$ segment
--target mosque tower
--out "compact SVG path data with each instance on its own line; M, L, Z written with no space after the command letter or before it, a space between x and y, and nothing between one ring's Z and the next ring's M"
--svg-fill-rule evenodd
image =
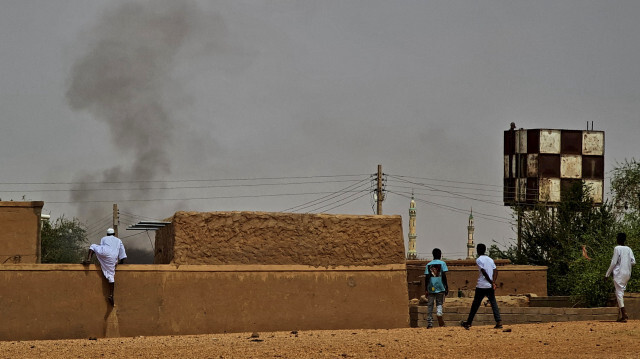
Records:
M409 232L408 236L409 240L409 246L408 244L409 249L407 255L407 259L417 259L416 242L416 230L415 226L416 222L416 204L412 193L409 211Z
M469 218L468 227L468 233L467 254L467 258L465 259L474 259L474 243L473 239L474 227L474 221L472 212L472 208L471 211Z

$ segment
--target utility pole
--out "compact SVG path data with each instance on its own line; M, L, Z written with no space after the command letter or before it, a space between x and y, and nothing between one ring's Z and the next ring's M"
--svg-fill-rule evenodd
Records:
M114 230L115 233L114 234L117 238L118 236L118 231L119 217L119 213L117 204L114 203L113 206L113 219L112 226Z
M376 214L378 215L382 215L382 202L384 198L383 199L384 196L382 190L382 167L379 163L377 171L377 182L376 195L377 209Z

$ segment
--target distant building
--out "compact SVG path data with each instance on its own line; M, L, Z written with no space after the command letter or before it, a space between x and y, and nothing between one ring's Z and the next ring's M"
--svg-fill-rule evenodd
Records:
M467 255L466 259L473 259L475 258L474 253L474 243L473 239L474 227L474 221L472 212L472 208L471 211L468 222L468 234L467 251Z
M409 240L409 246L408 244L409 249L407 255L407 259L417 259L416 242L416 236L417 238L416 231L416 204L413 195L410 202L409 215L409 232L408 236Z
M0 265L5 264L27 264L40 263L41 259L41 214L44 202L40 201L0 201L0 232Z

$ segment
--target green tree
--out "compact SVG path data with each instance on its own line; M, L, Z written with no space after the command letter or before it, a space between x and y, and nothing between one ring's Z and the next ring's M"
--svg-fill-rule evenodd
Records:
M613 201L618 221L617 224L617 231L627 233L627 240L626 245L633 250L636 257L640 256L640 162L634 159L626 160L622 163L617 165L612 171L611 188ZM636 292L640 292L640 273L636 267L634 272L630 280L627 285L627 291ZM609 252L609 262L613 249L613 243Z
M627 244L636 253L640 253L640 163L634 160L626 161L613 169L611 184L612 200L599 206L594 206L589 196L588 187L577 184L566 191L557 207L553 208L538 206L531 210L524 212L522 223L522 254L518 255L514 244L504 251L493 245L491 251L497 257L507 258L518 264L531 264L548 266L548 291L550 295L571 295L574 299L591 306L604 306L614 289L610 280L602 280L610 264L617 232L627 232ZM634 274L627 286L628 291L640 291L640 275Z
M621 215L637 215L640 211L640 163L634 159L626 160L622 164L618 164L612 171L611 189L613 196L613 203L617 213Z
M541 204L522 213L522 251L519 256L514 245L501 252L497 247L493 249L497 256L510 259L515 263L547 266L548 290L549 295L569 295L590 305L598 305L607 298L610 284L601 279L605 273L601 271L605 243L608 251L610 241L615 237L615 217L609 204L605 203L600 206L594 206L590 196L588 187L577 182L563 193L560 203L554 207L548 207ZM592 257L597 256L601 260L596 263ZM585 252L591 259L582 256Z
M41 258L42 263L80 263L88 242L87 240L86 231L81 224L78 219L74 218L70 220L62 216L52 224L48 221L43 222L41 237L42 242L41 247Z

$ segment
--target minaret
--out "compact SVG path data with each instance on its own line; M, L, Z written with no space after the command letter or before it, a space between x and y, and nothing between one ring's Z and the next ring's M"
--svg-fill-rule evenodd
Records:
M468 225L468 233L467 254L467 259L474 259L474 244L473 240L474 226L474 221L472 212L472 208L471 211L469 218Z
M416 230L415 226L416 222L416 204L412 193L409 211L409 232L408 236L409 240L409 246L408 244L409 249L407 255L407 259L417 259L416 242Z

